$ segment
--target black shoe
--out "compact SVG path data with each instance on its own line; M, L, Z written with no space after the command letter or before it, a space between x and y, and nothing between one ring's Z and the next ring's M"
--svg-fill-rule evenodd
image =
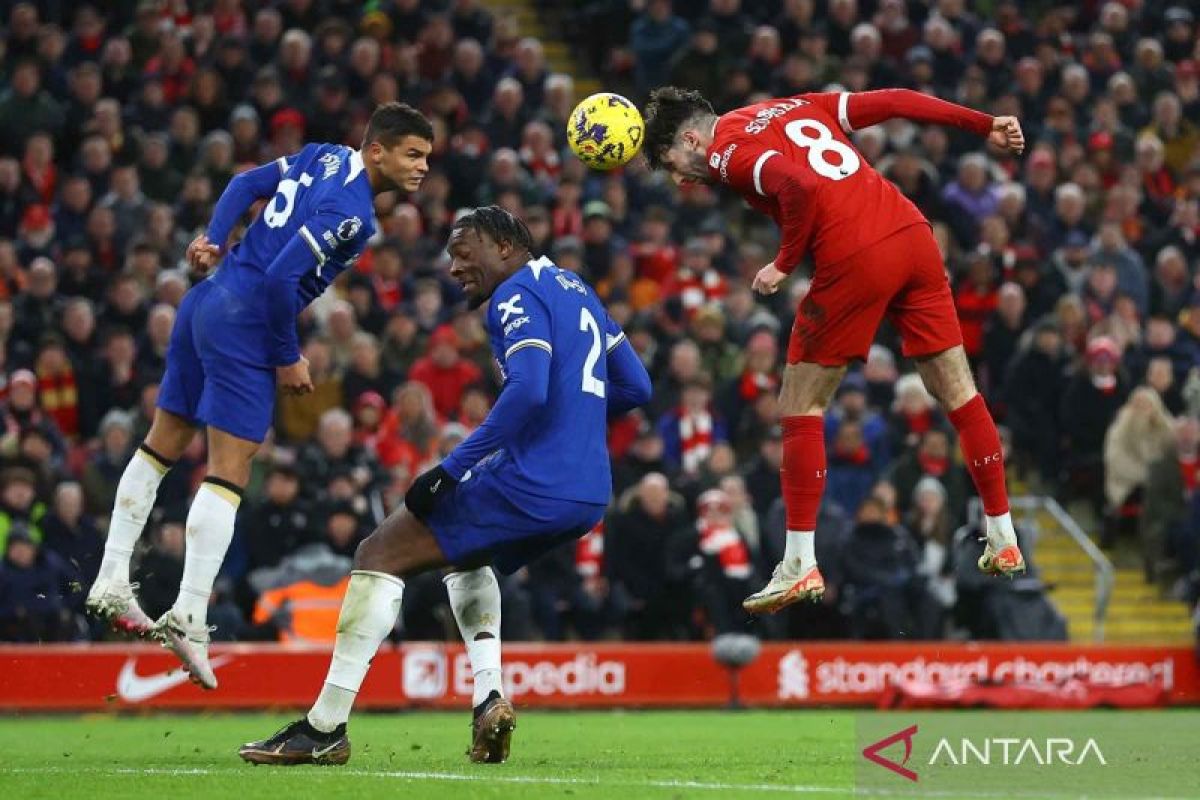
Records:
M510 750L512 732L515 727L515 712L511 703L497 692L493 690L487 699L473 709L472 743L467 753L471 761L477 763L502 763L507 760Z
M238 751L239 756L248 763L287 766L306 764L321 765L343 765L349 760L351 749L344 722L330 733L320 732L313 727L305 717L288 725L272 736L264 740L244 744Z

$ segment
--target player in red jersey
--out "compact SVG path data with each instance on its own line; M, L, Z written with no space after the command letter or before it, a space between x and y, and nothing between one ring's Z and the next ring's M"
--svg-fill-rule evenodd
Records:
M814 262L811 288L798 310L791 335L780 400L785 445L781 475L787 519L786 552L767 586L743 602L749 612L773 612L799 599L819 599L825 588L813 551L815 522L826 476L823 416L850 360L864 359L885 314L901 333L904 355L914 359L925 385L947 410L958 433L968 469L984 502L987 545L978 565L986 572L1010 576L1025 569L1009 513L1000 440L990 413L976 388L965 354L948 278L928 221L898 189L878 174L854 148L848 136L854 131L895 117L954 126L975 133L999 148L1020 154L1025 140L1017 118L991 116L909 90L805 94L766 101L718 116L699 92L666 86L653 92L647 108L644 150L652 168L666 169L675 182L727 183L755 208L773 217L781 229L781 244L775 259L758 272L752 288L772 295L806 254Z

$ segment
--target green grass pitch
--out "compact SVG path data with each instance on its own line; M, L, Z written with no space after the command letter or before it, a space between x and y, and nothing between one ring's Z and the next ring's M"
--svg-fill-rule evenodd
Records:
M267 736L296 715L258 714L0 717L0 800L62 800L216 798L439 798L621 798L763 798L789 796L808 798L855 797L855 769L863 762L855 742L856 713L843 711L651 712L519 712L511 759L504 765L472 765L465 760L469 713L358 714L351 720L352 759L346 767L253 767L238 760L235 749L241 742ZM1199 775L1194 756L1200 712L1166 712L1154 723L1165 744L1157 750L1162 774ZM1005 791L925 792L926 786L862 792L856 796L1069 797L1067 793L1042 791L1022 780ZM1079 794L1092 794L1089 777L1079 772ZM1200 779L1192 788L1169 796L1200 796ZM971 716L948 712L943 719L966 722Z

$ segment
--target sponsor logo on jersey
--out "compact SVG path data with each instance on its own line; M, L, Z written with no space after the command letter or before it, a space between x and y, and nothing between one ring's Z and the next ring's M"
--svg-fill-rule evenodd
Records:
M504 335L507 336L524 325L530 322L530 316L522 316L505 325L504 330Z
M717 169L720 163L720 155L714 152L710 157L709 164L710 168Z
M362 222L360 218L356 216L342 221L337 228L337 235L340 240L344 242L351 241L359 232L362 226Z
M500 321L502 325L506 324L511 316L515 314L525 314L524 309L518 304L522 297L521 293L516 293L506 301L497 303L497 310L502 313Z
M729 145L720 155L719 164L713 166L719 166L719 171L720 179L724 182L728 182L728 166L732 155L739 145L735 142Z
M441 697L445 694L447 686L447 661L445 653L441 649L425 648L406 650L402 664L402 685L405 696L417 699L432 699Z
M808 105L807 100L793 99L776 104L759 110L754 118L745 128L746 133L757 134L766 129L772 119L782 116L797 108Z
M332 153L326 153L318 159L319 163L323 165L324 169L322 176L322 180L330 178L338 172L340 168L342 160L339 155Z

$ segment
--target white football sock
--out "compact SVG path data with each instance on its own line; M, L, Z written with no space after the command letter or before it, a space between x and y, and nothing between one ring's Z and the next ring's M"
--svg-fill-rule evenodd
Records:
M190 507L186 522L186 549L184 569L179 594L172 608L180 620L190 627L205 627L208 605L213 585L233 535L237 510L241 499L240 492L224 481L217 483L211 478L205 478Z
M163 462L140 447L134 454L124 471L119 482L101 564L97 580L121 584L129 584L129 565L131 556L153 507L159 485L171 465Z
M1006 546L1018 544L1010 512L998 516L985 515L985 529L988 542L994 550L999 550Z
M800 572L805 572L813 567L817 566L814 547L815 531L801 531L787 530L786 535L784 561L791 563L798 563Z
M347 720L355 698L367 673L371 661L381 644L394 627L400 611L404 584L398 577L375 571L354 570L351 576L339 617L334 651L327 677L317 700L307 715L309 721L317 730L328 733Z
M459 627L473 671L474 683L472 705L476 706L485 701L493 690L504 695L502 682L500 630L501 614L501 601L498 583L490 567L483 567L475 570L448 573L443 579L447 589L452 610Z

